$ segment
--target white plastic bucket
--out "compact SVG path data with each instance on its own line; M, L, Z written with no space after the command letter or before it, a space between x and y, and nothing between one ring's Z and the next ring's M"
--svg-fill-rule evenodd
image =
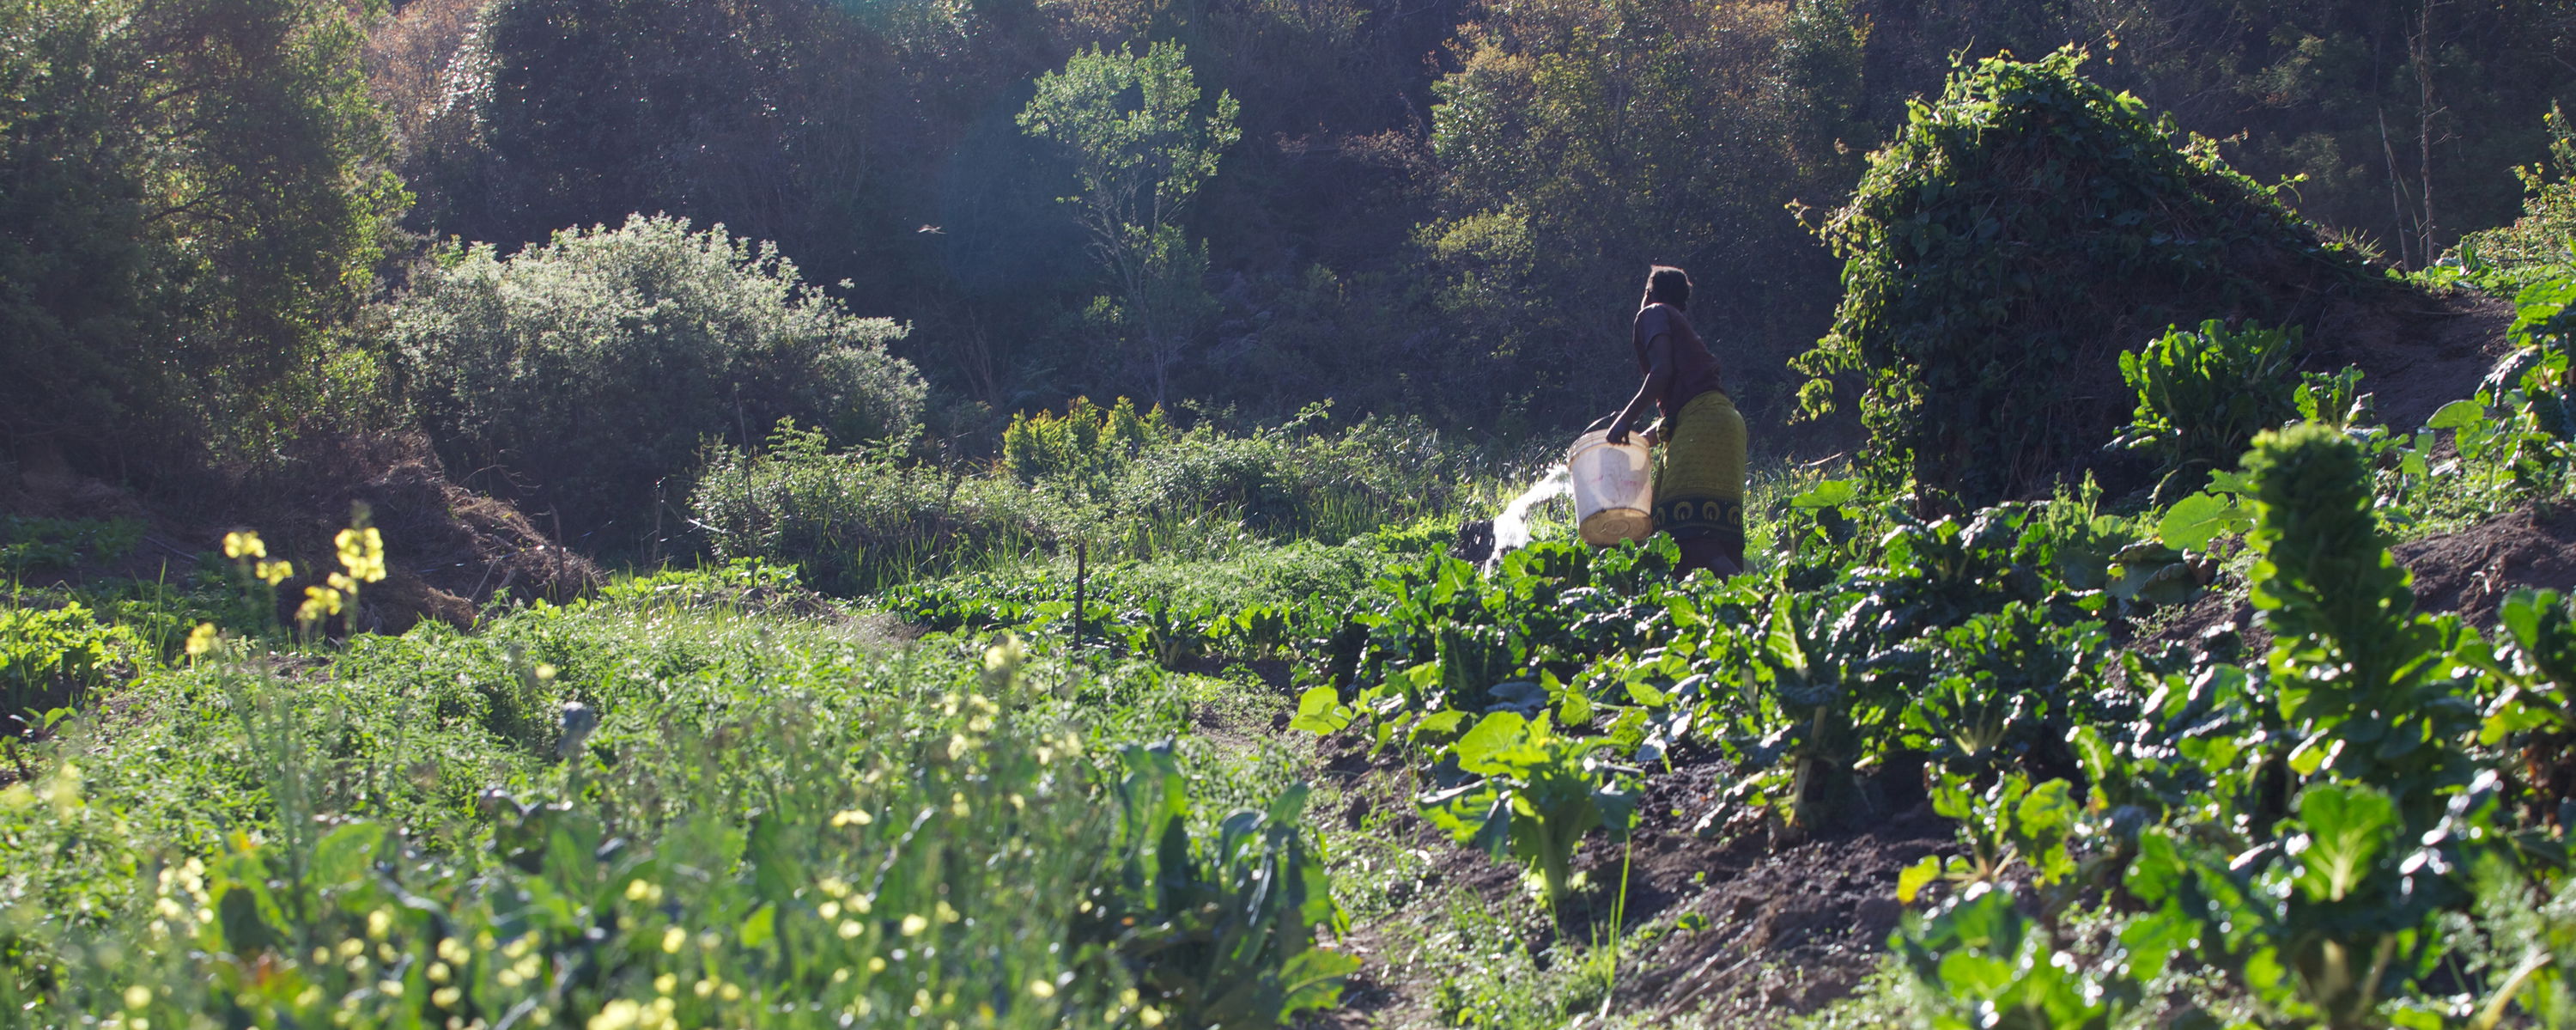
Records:
M1633 441L1616 445L1607 441L1607 429L1583 434L1568 451L1567 461L1571 488L1581 539L1595 547L1609 547L1624 541L1643 539L1652 532L1652 472L1647 448Z

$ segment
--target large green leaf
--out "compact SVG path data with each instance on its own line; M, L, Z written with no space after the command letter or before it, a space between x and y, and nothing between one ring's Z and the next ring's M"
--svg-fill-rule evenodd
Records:
M2252 520L2242 507L2232 500L2201 492L2183 498L2166 511L2157 524L2157 536L2166 545L2188 551L2203 551L2219 536L2244 532L2252 527Z
M2306 833L2292 839L2288 849L2299 863L2295 881L2302 893L2317 901L2341 901L2350 896L2370 878L2374 867L2400 826L2395 804L2383 791L2363 785L2327 783L2311 786L2300 794L2296 807Z

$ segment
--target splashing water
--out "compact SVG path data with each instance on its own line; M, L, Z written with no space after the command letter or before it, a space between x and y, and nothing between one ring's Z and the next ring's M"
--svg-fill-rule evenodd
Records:
M1505 552L1526 546L1531 538L1527 519L1530 509L1547 500L1568 493L1570 489L1570 471L1561 464L1548 476L1539 481L1509 503L1493 523L1494 547L1491 560L1498 561Z

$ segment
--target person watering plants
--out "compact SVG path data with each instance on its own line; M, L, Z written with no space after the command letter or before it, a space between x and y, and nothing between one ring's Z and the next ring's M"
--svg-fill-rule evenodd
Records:
M1654 481L1652 518L1655 529L1672 534L1681 553L1680 574L1704 567L1723 577L1743 570L1742 499L1747 467L1747 434L1744 422L1722 386L1719 363L1691 325L1685 313L1692 284L1680 268L1657 265L1650 270L1646 290L1632 327L1632 348L1644 380L1635 398L1615 417L1607 436L1612 444L1626 443L1632 427L1651 403L1661 411L1660 423L1646 432L1646 444L1662 444L1662 460Z

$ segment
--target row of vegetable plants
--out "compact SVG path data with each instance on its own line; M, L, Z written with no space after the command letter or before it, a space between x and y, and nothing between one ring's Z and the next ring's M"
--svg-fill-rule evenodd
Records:
M1524 866L1535 896L1553 903L1583 889L1572 857L1595 829L1615 841L1633 828L1641 779L1678 762L1722 761L1734 785L1720 808L1692 816L1710 833L1744 812L1763 812L1778 835L1829 832L1921 800L1960 826L1958 853L1928 859L1893 886L1915 910L1892 942L1934 1025L2492 1026L2508 1018L2559 1026L2574 1011L2576 918L2562 839L2576 808L2576 619L2554 593L2516 593L2493 634L2414 608L2407 575L2389 553L2394 531L2563 492L2576 428L2567 417L2576 284L2527 290L2512 332L2523 347L2479 392L2406 433L2381 425L2353 370L2248 385L2235 370L2278 363L2295 336L2221 324L2170 334L2128 362L2141 413L2122 445L2161 449L2174 473L2139 515L2107 515L2089 485L2049 500L1925 518L1919 497L1867 497L1857 483L1826 481L1770 513L1781 548L1762 575L1675 580L1667 542L1606 550L1542 542L1481 566L1438 554L1399 564L1349 600L1235 611L1157 608L1154 599L1094 595L1081 615L1107 645L1154 656L1270 653L1296 639L1306 656L1295 727L1352 736L1418 774L1421 813L1465 843ZM2259 625L2222 625L2190 642L2138 640L2144 614L2215 587L2246 591ZM1022 598L909 598L914 614L988 626L1072 616L1061 591L1033 585ZM2506 911L2562 914L2516 938L2495 924ZM2238 468L2202 456L2252 444ZM2281 395L2250 407L2226 388Z

